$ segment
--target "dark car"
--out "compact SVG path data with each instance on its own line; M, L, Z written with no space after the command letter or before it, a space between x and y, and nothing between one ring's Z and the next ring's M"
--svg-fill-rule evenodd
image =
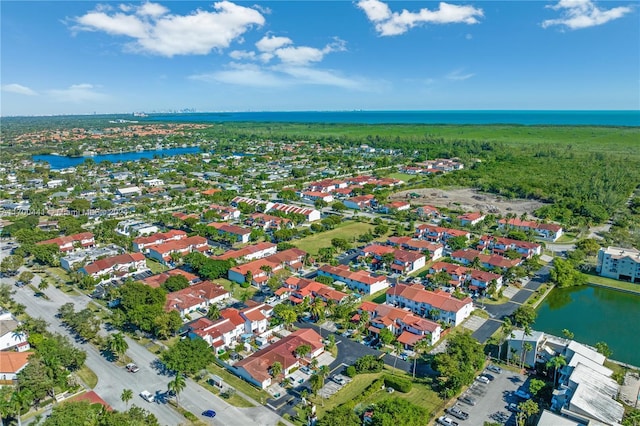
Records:
M492 364L487 367L487 371L488 370L494 373L501 374L502 370L501 368L497 366Z
M464 395L460 397L459 396L459 401L460 401L467 404L472 406L476 405L476 400L473 398L469 396Z
M496 377L491 374L485 372L481 375L485 377L490 381L493 381L495 378Z
M203 412L202 415L206 417L213 418L216 416L216 412L213 410L207 410Z
M462 420L466 420L469 416L470 415L466 412L462 411L459 407L455 406L454 406L444 411L446 411L449 414L457 418Z

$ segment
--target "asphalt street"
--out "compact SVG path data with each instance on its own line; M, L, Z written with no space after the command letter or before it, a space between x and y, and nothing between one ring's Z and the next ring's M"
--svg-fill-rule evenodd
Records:
M51 286L45 292L50 301L35 296L33 291L26 287L17 289L14 297L17 302L26 306L26 312L33 317L44 319L49 325L49 330L70 337L76 346L84 350L87 354L86 365L98 375L99 381L94 390L108 403L117 410L125 410L126 406L120 399L121 391L126 388L132 389L135 396L131 403L146 409L157 417L161 424L174 426L185 422L185 418L171 407L162 396L167 390L167 385L172 378L160 369L154 368L157 364L157 357L135 341L127 338L129 346L127 354L141 369L136 373L131 373L104 358L96 348L89 344L74 341L73 337L55 316L60 305L69 302L75 303L76 310L82 310L91 301L87 296L69 295ZM277 424L280 418L277 414L263 406L248 408L238 408L230 405L196 383L188 379L186 388L180 393L180 403L184 408L198 416L208 424L214 424L235 426L258 425L270 426ZM144 389L158 396L159 402L148 403L139 396ZM202 411L212 409L217 413L215 420L201 416ZM13 286L14 280L9 278L5 280ZM34 280L34 285L38 285L37 276Z

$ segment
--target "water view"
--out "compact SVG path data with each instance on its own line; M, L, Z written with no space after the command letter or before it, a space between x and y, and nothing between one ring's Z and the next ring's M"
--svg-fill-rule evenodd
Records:
M157 156L162 157L196 153L200 151L200 147L183 147L181 148L175 148L160 150L139 151L91 156L75 157L52 155L37 155L33 156L33 161L41 161L49 163L52 170L57 170L75 166L84 163L87 159L91 159L97 163L105 161L109 161L113 163L129 161L136 161L145 158L151 159Z
M538 317L534 325L534 329L561 336L563 329L568 329L575 334L575 340L591 345L601 341L606 342L613 352L613 359L640 367L640 339L637 333L637 326L640 322L640 295L631 294L600 287L583 286L574 288L554 289L544 301L538 310Z

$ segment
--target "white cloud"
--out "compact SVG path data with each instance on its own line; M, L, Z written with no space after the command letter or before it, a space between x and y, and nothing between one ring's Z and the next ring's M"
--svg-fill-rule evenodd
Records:
M234 50L229 53L229 55L232 59L239 60L244 60L242 59L251 60L255 60L256 56L255 52L251 51L239 50Z
M270 36L265 36L255 44L258 50L262 52L272 52L277 49L293 43L292 40L286 37Z
M29 96L34 96L38 94L35 91L28 87L18 84L14 83L12 84L8 84L1 87L2 91L6 92L11 93L19 94Z
M93 84L84 83L72 85L65 89L53 89L46 92L57 101L64 102L82 103L87 102L96 102L103 101L109 98L108 96L100 92L96 91L96 88Z
M632 7L621 6L606 10L598 8L591 0L561 0L555 5L545 7L561 12L561 18L542 21L542 27L545 28L556 25L565 26L573 30L587 28L604 24L608 22L622 17L632 11Z
M460 81L466 80L474 76L476 74L472 73L463 73L463 69L458 69L449 73L444 77L449 80Z
M108 8L98 7L93 11L72 20L76 24L71 28L75 31L98 31L113 35L129 37L135 40L126 45L127 50L170 57L177 55L205 55L216 49L226 48L235 40L239 40L243 34L255 25L261 26L266 22L263 16L258 10L237 5L225 0L213 4L214 12L199 9L188 15L180 15L170 14L168 9L159 4L148 2L141 5L120 7L120 12L112 13Z
M272 72L263 69L257 65L253 64L246 64L230 63L227 70L218 71L208 74L202 74L190 76L191 79L209 82L218 82L236 85L256 87L280 87L288 85L288 82Z
M443 24L456 23L475 24L479 22L478 19L483 17L483 10L472 6L464 5L457 5L441 2L440 1L438 10L431 10L423 8L416 12L411 12L405 9L400 12L392 12L387 4L379 0L360 0L356 5L364 11L368 19L375 24L376 31L382 36L391 36L403 34L413 27L422 24Z

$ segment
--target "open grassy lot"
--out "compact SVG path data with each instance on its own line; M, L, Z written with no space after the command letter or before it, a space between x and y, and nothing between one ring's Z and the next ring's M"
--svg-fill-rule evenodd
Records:
M247 292L250 298L259 290L252 286L247 288L243 288L238 284L232 285L232 282L227 279L221 278L213 280L216 284L222 285L225 289L231 293L232 297L239 299L242 293Z
M89 368L84 364L76 373L79 378L91 389L94 389L98 382L98 378L96 374Z
M157 274L166 271L168 268L165 266L156 261L150 259L146 259L146 264L153 274Z
M384 303L386 300L386 295L387 289L383 289L378 292L363 297L362 301L370 301L376 303Z
M211 373L220 377L229 385L235 388L249 397L259 402L264 403L270 396L267 392L257 388L226 370L226 369L215 363L206 368Z
M315 256L320 248L331 246L331 240L334 238L342 238L349 241L361 234L373 229L375 227L369 223L355 222L345 222L344 224L339 226L332 230L315 234L299 240L292 241L293 244L300 249L305 251Z
M583 273L586 278L588 283L591 283L596 285L605 286L614 289L619 289L623 290L630 291L640 294L640 284L636 284L628 282L616 280L591 274Z
M229 398L224 398L228 403L234 406L239 407L245 408L254 407L255 405L240 396L236 392ZM209 384L206 379L198 381L199 384L207 389L212 393L219 396L221 391L216 387Z

